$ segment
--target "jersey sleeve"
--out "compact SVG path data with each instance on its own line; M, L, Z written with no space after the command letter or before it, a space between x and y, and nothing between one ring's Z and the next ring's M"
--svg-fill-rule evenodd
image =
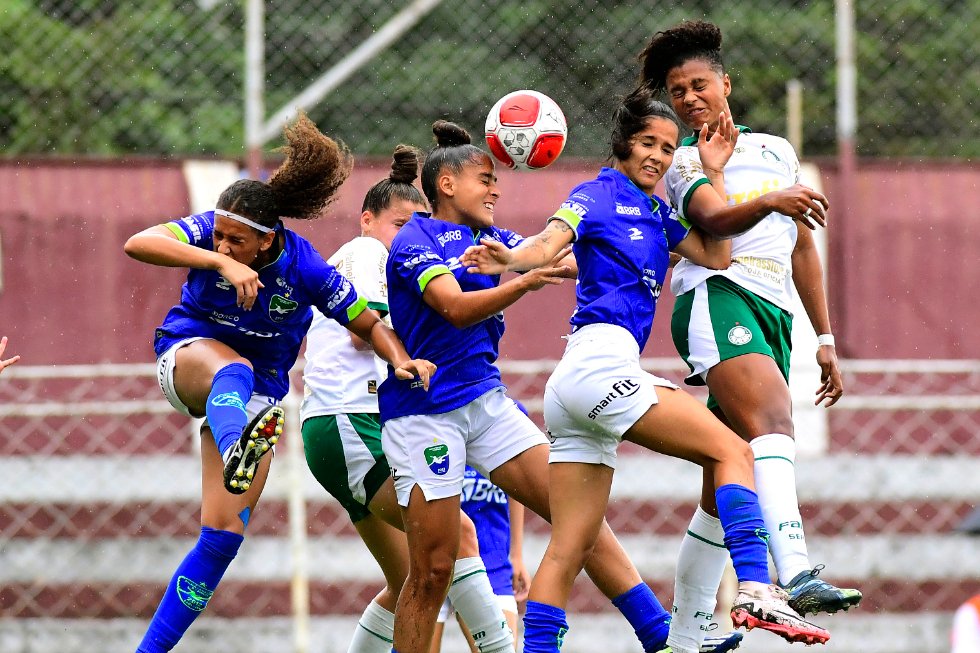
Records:
M368 308L378 311L383 316L389 312L387 286L385 274L385 270L388 254L384 246L378 241L363 239L359 247L350 248L336 264L338 269L345 278L352 282L359 296L365 299Z
M367 300L359 296L352 283L332 266L317 255L316 260L310 261L304 271L304 279L316 280L307 284L312 294L312 304L325 316L331 318L344 325L348 324L367 308Z
M693 194L697 188L704 184L710 184L709 180L705 174L696 147L687 146L676 149L673 161L664 178L664 182L669 201L676 210L678 220L689 227L691 223L686 219L688 205Z
M181 219L165 223L164 226L172 232L181 242L209 250L213 249L214 214L210 212L192 215Z
M595 215L602 212L607 203L594 185L584 184L575 188L569 196L549 219L549 222L553 220L559 220L566 223L573 231L574 240L578 240L588 225L587 219L590 214Z
M446 262L430 243L417 241L401 243L393 248L389 256L389 272L405 282L406 286L411 288L421 296L429 282L436 277L445 274L452 274Z
M502 228L494 228L494 232L498 239L510 249L514 248L521 244L526 238L522 235L510 230Z
M675 209L664 204L660 204L660 214L664 227L664 231L668 244L668 250L673 251L679 243L685 239L690 231L690 226L680 220Z

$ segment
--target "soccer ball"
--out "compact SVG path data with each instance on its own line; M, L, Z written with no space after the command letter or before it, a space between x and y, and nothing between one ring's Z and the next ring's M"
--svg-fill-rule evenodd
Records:
M567 126L565 118L557 103L542 93L531 90L518 90L503 96L491 109L486 121L485 134L490 151L500 162L515 170L532 170L546 167L558 158L566 142Z

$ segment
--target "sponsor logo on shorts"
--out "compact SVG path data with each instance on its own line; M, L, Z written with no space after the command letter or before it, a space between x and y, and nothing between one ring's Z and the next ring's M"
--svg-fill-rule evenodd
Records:
M611 404L614 400L631 396L639 390L640 386L638 383L630 379L623 379L612 384L611 391L596 405L592 409L587 415L589 419L594 420L601 414L606 407Z
M432 472L437 475L444 475L448 472L449 466L449 450L447 445L440 443L428 447L423 450L426 463Z
M728 333L728 341L734 345L739 346L749 343L752 339L752 332L747 328L741 325L735 325Z

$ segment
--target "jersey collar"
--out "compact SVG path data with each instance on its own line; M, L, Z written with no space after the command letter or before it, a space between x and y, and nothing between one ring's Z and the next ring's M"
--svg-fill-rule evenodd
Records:
M696 146L698 141L698 132L696 131L689 136L684 138L681 142L681 146ZM740 133L752 133L752 131L749 127L741 125L736 125L736 127Z
M645 199L654 213L659 209L659 203L656 197L648 195L641 189L626 175L617 169L608 167L603 167L598 177L610 179L619 186Z

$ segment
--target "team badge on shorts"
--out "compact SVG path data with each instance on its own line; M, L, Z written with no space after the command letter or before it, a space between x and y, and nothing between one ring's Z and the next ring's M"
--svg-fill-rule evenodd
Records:
M752 340L752 332L747 328L741 325L737 325L728 331L728 339L730 343L737 346L746 344Z
M425 457L426 463L432 472L437 475L444 475L448 472L449 466L449 450L447 445L439 443L428 447L423 452Z

